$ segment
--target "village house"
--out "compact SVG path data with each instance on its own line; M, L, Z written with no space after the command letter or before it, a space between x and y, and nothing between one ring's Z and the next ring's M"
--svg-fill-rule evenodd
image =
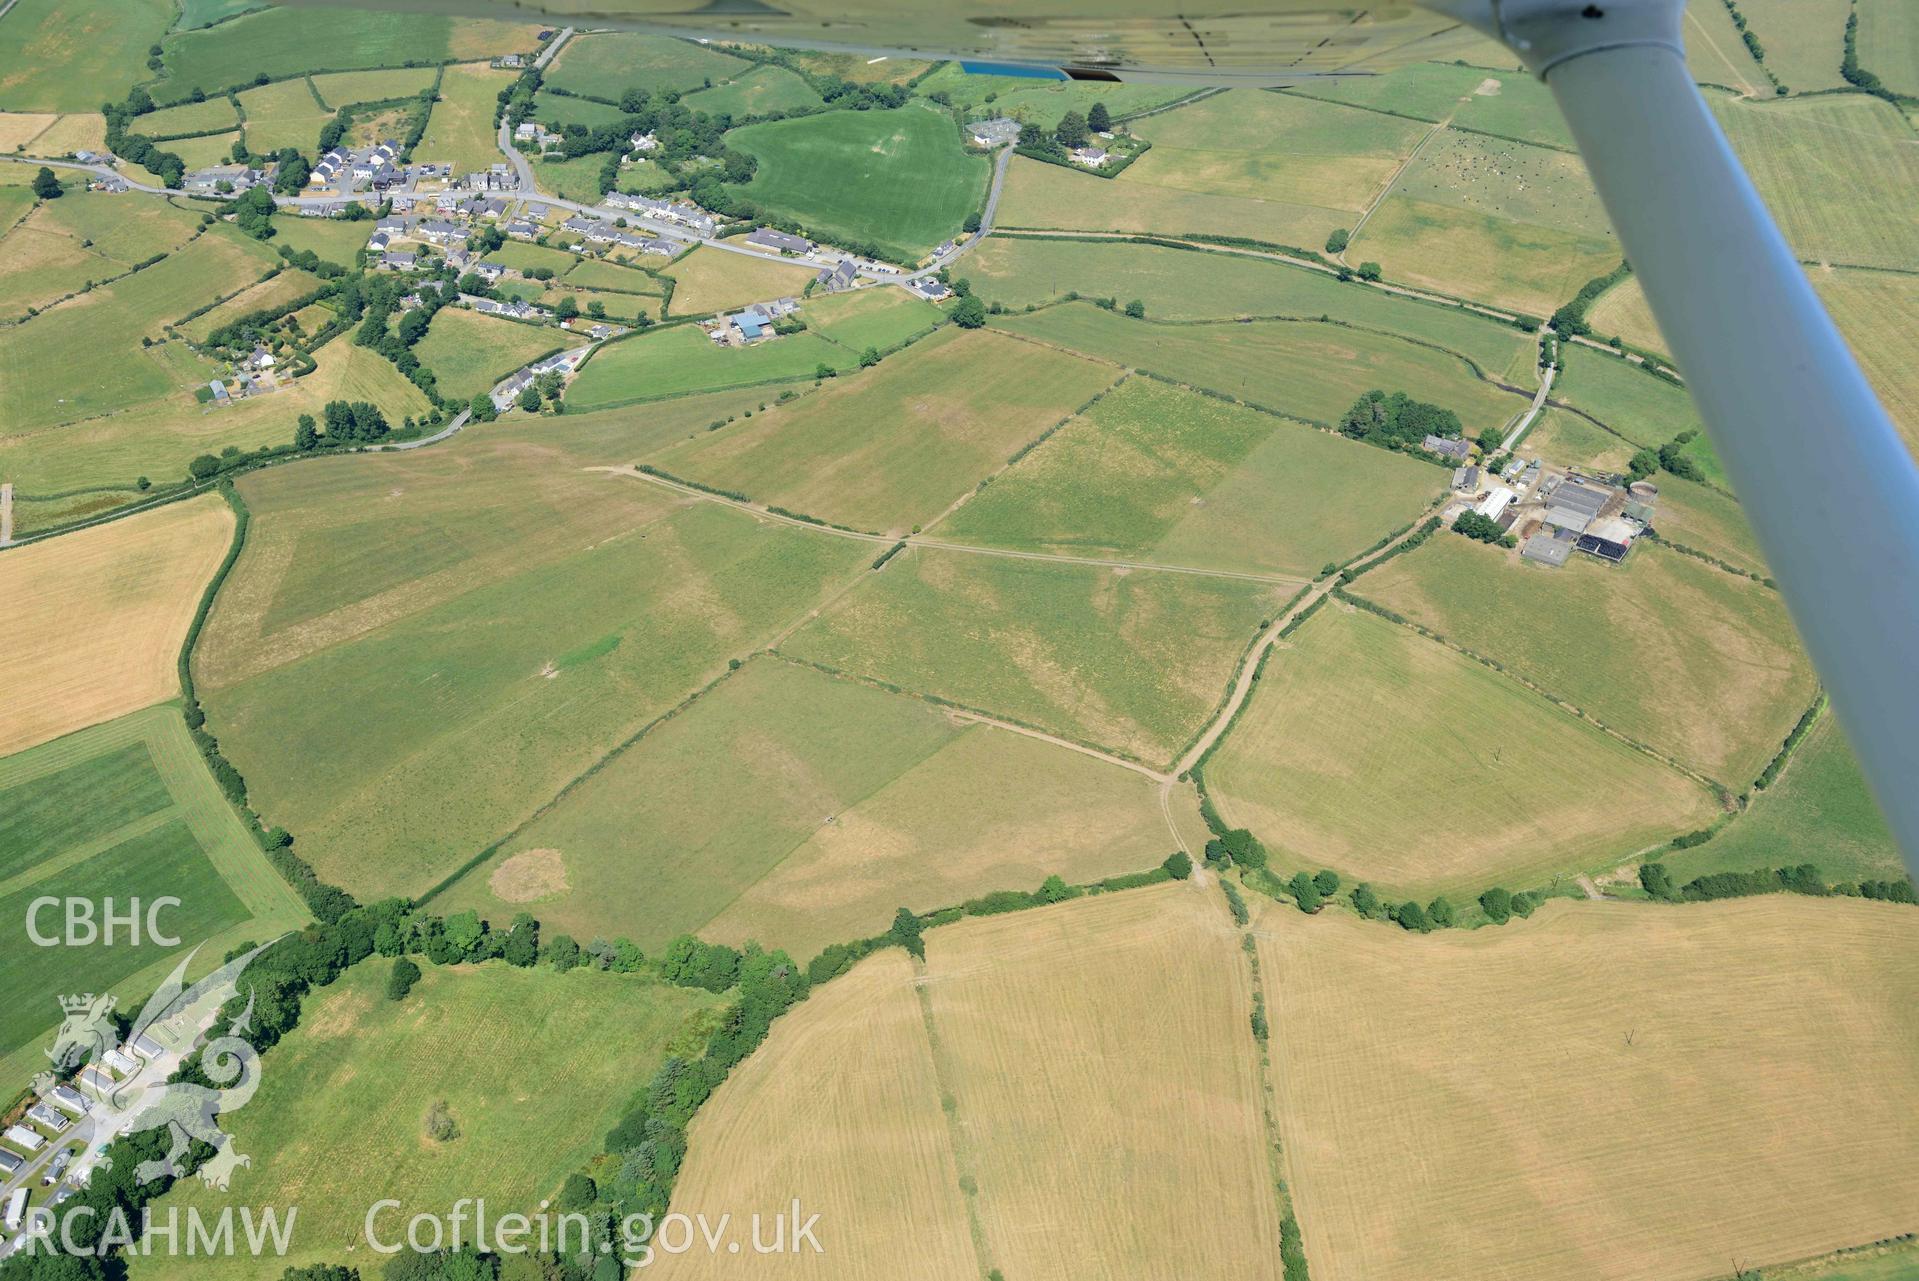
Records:
M388 251L381 254L379 266L385 270L406 271L414 270L417 260L416 254L408 251Z
M1105 164L1110 154L1102 148L1091 146L1084 146L1072 150L1069 154L1072 162L1095 169Z
M975 122L967 126L972 144L983 147L996 147L1016 143L1020 133L1020 122L1006 117L998 117L987 120Z
M1470 460L1472 450L1471 444L1463 439L1450 439L1428 434L1422 441L1422 449L1449 458L1460 464Z
M906 288L919 297L930 302L939 302L950 296L951 290L934 276L922 276L906 282Z
M761 248L771 249L779 252L803 255L811 253L816 246L808 239L771 228L762 227L745 236L745 243Z
M468 231L460 225L443 219L429 219L422 222L417 229L417 234L423 238L437 244L447 244L456 240L463 241L467 238Z
M833 266L822 268L817 274L815 279L818 286L829 292L839 292L852 288L857 283L858 275L857 267L853 260L845 259Z
M659 148L660 144L656 136L650 132L635 132L630 136L629 141L631 150L636 153L649 153Z
M522 220L513 220L506 223L503 228L504 233L511 238L522 240L534 240L540 233L540 229L532 223Z

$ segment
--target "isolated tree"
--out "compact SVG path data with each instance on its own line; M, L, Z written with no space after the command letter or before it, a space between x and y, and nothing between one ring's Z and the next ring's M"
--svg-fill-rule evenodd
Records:
M567 295L561 299L555 308L555 317L562 321L570 320L578 316L579 312L578 303L572 295Z
M1349 243L1349 233L1343 229L1335 229L1329 235L1325 244L1325 251L1330 254L1342 253Z
M594 319L604 319L606 314L604 302L597 300L592 300L587 307L587 314Z
M64 194L64 190L56 174L49 167L43 166L38 169L32 184L33 193L38 199L47 200L60 198Z
M906 907L900 907L897 912L888 937L918 959L924 959L925 949L922 934L922 924L919 918Z
M837 370L825 362L821 362L816 365L815 375L816 381L823 381L837 376Z
M310 414L300 414L297 421L294 442L297 449L304 452L315 449L319 443L319 434L316 422Z
M969 329L979 329L985 324L986 312L984 305L977 297L969 296L961 298L951 312L952 319L959 327Z
M1128 303L1124 309L1124 314L1131 318L1140 319L1145 318L1145 307L1143 301L1137 299Z
M1633 454L1628 465L1630 474L1633 480L1642 480L1658 471L1660 466L1660 453L1650 448L1641 448Z
M1109 132L1112 124L1109 111L1103 101L1094 103L1087 115L1087 127L1095 132Z
M1381 265L1373 261L1364 261L1357 267L1357 274L1362 280L1371 281L1377 281L1381 278L1382 272Z
M1654 899L1669 901L1677 900L1679 896L1678 887L1674 884L1669 871L1663 863L1655 862L1647 862L1642 864L1639 870L1639 878L1643 889Z
M520 409L529 413L535 413L540 409L542 402L538 388L528 384L521 392L517 399L517 403Z
M469 403L469 410L473 420L479 422L491 422L498 416L489 393L482 392L474 395Z
M1190 876L1192 869L1192 862L1189 856L1183 851L1176 851L1163 862L1162 866L1174 879L1183 880Z
M1295 874L1288 884L1288 890L1293 896L1300 910L1309 914L1318 912L1323 903L1323 897L1312 877L1302 871Z
M858 363L861 368L867 368L877 365L882 357L876 347L869 346L860 354Z
M963 223L963 230L968 233L976 233L980 230L982 223L979 213L975 212L967 215Z
M387 999L394 1001L403 1000L421 977L421 972L417 964L404 955L395 959L385 990Z

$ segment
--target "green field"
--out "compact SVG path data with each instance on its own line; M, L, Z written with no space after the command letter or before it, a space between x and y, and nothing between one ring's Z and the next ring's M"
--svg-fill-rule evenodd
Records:
M323 101L335 109L354 104L417 96L433 85L436 73L430 68L397 68L313 75L310 79L313 87Z
M1860 271L1813 273L1814 283L1890 415L1915 454L1919 454L1919 329L1903 322L1919 308L1919 278L1899 273Z
M164 396L177 386L166 369L140 349L141 336L159 336L162 324L256 279L276 260L266 246L223 228L207 233L163 261L94 292L87 299L45 312L28 323L0 332L0 399L13 406L10 427L16 431L56 425L128 408L138 402ZM42 442L41 449L54 449L52 442Z
M659 296L664 290L658 279L644 271L602 260L588 259L575 259L570 266L562 268L561 283L571 286L606 291ZM488 259L497 259L501 255L491 254ZM529 249L538 249L538 246L520 246Z
M1271 850L1281 875L1331 866L1349 882L1368 880L1387 898L1446 893L1462 906L1494 883L1517 890L1604 865L1711 821L1717 806L1709 790L1554 705L1511 679L1410 630L1347 605L1324 609L1267 660L1253 698L1206 768L1208 792L1229 824L1251 828Z
M1069 110L1085 115L1095 103L1103 103L1114 118L1165 106L1193 93L1191 87L1067 80L1037 80L1033 78L967 73L958 62L948 62L914 86L921 97L944 92L953 106L963 109L971 119L1005 116L1051 130Z
M1898 0L1862 0L1858 6L1859 24L1857 39L1859 61L1864 68L1879 76L1883 83L1896 92L1910 95L1919 94L1919 10Z
M563 347L578 346L578 340L559 329L526 324L449 306L437 312L415 351L422 364L434 373L441 395L463 401L490 390L499 381L530 362Z
M1271 198L1216 195L1127 181L1130 170L1113 180L1020 156L1012 158L996 216L996 226L1023 229L1228 236L1319 251L1331 231L1351 225L1352 212L1328 208L1306 199L1312 193L1280 193Z
M372 222L276 215L272 221L276 231L273 242L275 246L283 245L295 251L311 250L322 259L347 267L354 265L356 254L364 248L373 231Z
M802 313L811 329L853 351L863 351L870 347L883 352L928 331L943 318L939 308L901 289L873 288L834 294L819 294L807 300Z
M1535 570L1463 538L1438 538L1358 580L1353 590L1492 660L1608 725L1671 755L1736 791L1757 774L1814 695L1815 678L1775 592L1658 546L1640 546L1624 566L1612 567L1578 556L1558 571Z
M914 104L895 110L841 111L747 126L727 134L728 144L757 158L760 166L751 182L734 190L770 212L797 220L817 238L832 241L871 241L888 254L910 262L960 230L965 217L980 207L988 180L988 162L963 150L957 128L943 113Z
M1765 49L1768 68L1795 93L1843 88L1846 83L1840 73L1845 25L1850 7L1848 0L1740 0L1740 8Z
M695 393L809 379L822 363L838 370L852 369L858 355L812 334L792 335L742 348L719 347L695 326L683 325L653 334L640 334L604 346L587 361L565 397L570 409L592 410Z
M543 90L536 95L532 119L547 125L580 124L592 129L618 120L625 115L616 105ZM604 165L604 156L595 155L590 158L599 164Z
M558 197L584 203L597 201L601 194L599 176L604 166L604 156L588 155L569 160L534 160L532 165L538 190Z
M1121 187L1141 185L1256 199L1281 191L1305 193L1294 198L1356 216L1379 194L1400 164L1428 130L1418 122L1309 99L1254 90L1234 90L1140 121L1135 131L1154 145L1116 180Z
M486 260L499 262L511 268L523 271L533 268L548 268L560 277L590 261L562 249L509 239L497 249L485 255Z
M1685 389L1617 357L1568 343L1560 351L1563 367L1553 386L1552 398L1585 411L1622 437L1641 445L1657 448L1685 431L1703 430L1697 411Z
M426 14L356 11L345 21L340 13L323 8L271 8L203 29L175 32L162 41L166 72L150 92L158 103L185 101L196 86L210 94L230 86L248 84L262 73L275 80L323 69L335 71L400 66L410 60L436 62L449 59L455 24L450 18ZM97 105L102 94L93 88L88 105ZM133 58L130 65L138 68L144 56Z
M1620 255L1605 215L1576 156L1542 147L1450 130L1427 143L1346 250L1347 261L1376 260L1389 278L1543 316L1573 296L1586 281L1615 267Z
M1571 148L1572 140L1558 108L1543 85L1524 73L1488 70L1480 66L1422 63L1399 68L1384 76L1330 79L1320 85L1308 82L1286 92L1434 122L1450 117L1459 128L1559 148Z
M1464 354L1490 375L1518 385L1536 385L1536 344L1529 334L1460 308L1414 301L1378 290L1339 281L1327 273L1232 254L1109 241L1073 241L995 236L978 243L956 269L982 297L1013 309L1061 299L1070 291L1085 297L1113 296L1118 303L1141 300L1149 318L1164 320L1223 319L1257 316L1325 317L1370 329L1385 330Z
M495 427L413 454L332 459L253 474L241 483L256 519L246 552L217 604L197 662L208 718L262 813L298 834L303 856L359 893L420 892L505 833L634 731L725 670L726 659L759 646L872 555L864 545L764 523L713 503L688 503L656 487L584 469L640 442L635 425L582 457L543 419L518 434Z
M937 527L938 537L1017 549L1140 560L1308 578L1328 562L1344 560L1411 519L1440 493L1446 477L1429 466L1267 415L1135 376L1060 430Z
M1395 337L1314 321L1270 321L1251 323L1167 324L1134 320L1080 302L1000 319L995 323L1009 332L1131 366L1319 424L1335 423L1357 397L1372 389L1398 390L1456 411L1470 435L1507 423L1526 407L1523 398L1479 379L1463 359Z
M1049 563L918 548L901 554L781 645L790 655L917 692L931 694L1157 765L1165 765L1196 735L1223 696L1235 666L1259 628L1294 588L1194 575Z
M222 1120L237 1150L254 1158L234 1179L232 1191L253 1206L300 1207L290 1248L273 1268L364 1257L368 1208L387 1197L402 1203L376 1221L377 1239L404 1239L406 1221L418 1212L445 1215L461 1197L485 1198L488 1216L533 1211L599 1149L605 1133L668 1054L695 1050L719 998L632 975L515 969L497 961L478 967L421 966L426 971L405 1002L389 1002L382 991L392 962L373 956L306 1000L301 1021L266 1060L257 1096ZM215 1259L160 1252L132 1263L135 1278L255 1277L259 1263L244 1254ZM230 1203L229 1196L187 1178L154 1207L157 1215L192 1206L211 1218ZM424 1115L442 1101L460 1130L457 1138L441 1144L425 1134Z
M1625 474L1630 457L1641 447L1600 427L1568 409L1547 407L1535 421L1516 451L1524 457L1541 459L1565 467L1577 467L1591 471Z
M832 389L664 452L649 461L678 476L858 529L899 533L931 522L1023 446L1034 440L1113 381L1117 372L1107 366L989 333L970 333L950 328Z
M0 759L0 907L15 924L1 953L0 1069L16 1085L43 1063L39 1039L61 1020L55 993L114 991L131 1009L184 953L154 943L143 933L135 946L122 933L111 943L49 948L33 946L24 929L30 903L42 897L101 899L111 895L122 913L129 898L177 897L178 908L162 908L157 923L188 947L207 942L208 961L243 938L265 938L298 926L307 918L303 905L269 864L207 774L176 707L159 705ZM43 910L36 923L43 934L61 934L59 910Z
M134 127L150 138L165 140L181 135L196 135L232 130L240 123L232 101L223 95L197 103L185 103L139 116Z
M731 78L749 70L753 64L687 40L622 32L602 32L572 39L550 65L545 81L571 92L617 102L627 89L637 87L652 92L668 90L684 93Z
M1910 193L1919 187L1919 153L1912 125L1891 105L1866 95L1849 94L1751 104L1708 95L1716 115L1795 251L1806 260L1910 270L1919 259L1919 220L1912 217Z
M71 191L57 201L43 202L0 235L0 309L12 317L31 307L42 307L93 282L121 276L152 254L171 251L187 241L197 227L197 216L161 201L131 201L102 193Z
M762 657L716 687L685 713L647 735L433 903L437 911L472 907L496 921L524 909L580 938L626 934L650 949L684 930L738 943L750 937L799 955L883 930L900 904L925 912L995 889L1034 887L1051 873L1075 882L1151 867L1171 840L1147 779L1093 758L986 726L957 722L935 706Z
M419 157L452 164L457 175L482 170L505 159L498 146L494 115L500 90L513 82L513 72L494 70L482 63L446 67L439 88L439 98L429 114L427 129L415 151Z
M818 108L823 100L800 76L782 67L759 66L728 82L687 95L683 102L691 109L713 115L726 115L735 119Z
M121 100L135 81L146 78L144 63L148 46L159 41L172 20L172 5L164 0L18 0L0 26L0 110L37 112L97 111L104 100Z
M1706 844L1668 855L1665 860L1680 883L1709 872L1816 863L1830 882L1899 877L1903 871L1900 855L1837 721L1829 709L1822 712L1771 787L1754 794L1747 810Z
M308 155L315 152L320 131L333 116L320 102L303 77L250 89L237 96L245 118L244 130L250 151L269 155L289 146Z

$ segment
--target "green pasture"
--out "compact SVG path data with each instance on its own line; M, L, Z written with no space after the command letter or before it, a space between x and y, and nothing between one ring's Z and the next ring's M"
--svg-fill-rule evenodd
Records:
M438 311L414 351L424 366L433 371L441 394L456 400L467 400L492 388L496 383L524 365L559 348L578 345L578 340L558 329L489 316L451 306Z
M565 397L569 408L589 410L708 391L811 379L822 363L838 371L854 368L858 355L812 334L787 336L741 348L720 347L695 326L683 325L653 333L635 335L604 346L589 359Z
M597 32L572 39L548 68L546 82L578 94L617 102L628 89L640 88L649 92L670 91L685 93L732 78L750 69L753 64L689 40L624 32Z
M819 108L824 102L805 80L783 67L761 66L748 71L734 79L687 95L683 101L691 109L713 115L726 115L735 119Z

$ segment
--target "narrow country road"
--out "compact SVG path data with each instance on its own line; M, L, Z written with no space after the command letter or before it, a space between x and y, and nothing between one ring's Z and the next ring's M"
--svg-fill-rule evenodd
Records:
M1503 441L1501 446L1502 450L1510 452L1530 427L1544 407L1556 373L1557 365L1545 365L1540 371L1540 383L1530 407ZM1549 327L1543 325L1538 332L1542 344Z
M11 541L13 518L12 512L13 490L12 482L0 483L0 548L8 545Z

